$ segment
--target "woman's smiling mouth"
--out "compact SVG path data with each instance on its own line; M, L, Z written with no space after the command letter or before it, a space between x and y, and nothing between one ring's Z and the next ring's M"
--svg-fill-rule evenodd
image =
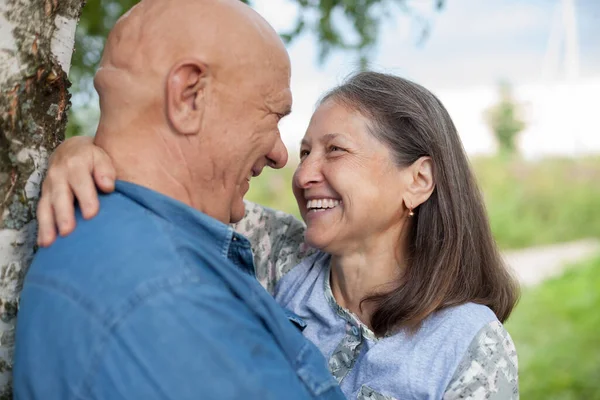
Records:
M307 201L306 206L308 212L317 212L329 210L339 206L343 202L340 200L328 198L324 198L322 199L311 199Z

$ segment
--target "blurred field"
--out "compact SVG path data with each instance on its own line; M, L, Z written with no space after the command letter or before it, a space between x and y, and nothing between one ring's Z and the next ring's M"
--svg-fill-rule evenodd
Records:
M292 214L299 218L300 216L295 198L292 192L292 177L295 170L295 165L291 167L292 161L286 167L280 170L274 170L269 168L265 168L260 176L252 179L249 192L245 197L248 200L257 203Z
M546 159L534 162L493 158L479 158L471 160L484 195L494 235L500 247L504 249L522 248L536 245L558 243L588 237L600 237L600 157L577 159ZM262 175L252 181L248 199L298 216L297 206L291 190L291 179L294 169L288 167L277 172L266 168Z
M516 345L519 357L519 369L521 398L531 400L546 399L574 400L579 399L596 400L600 398L600 255L595 258L570 269L563 277L547 281L538 287L524 291L520 302L506 325Z
M589 158L585 159L547 159L536 162L513 161L511 162L498 159L475 159L473 163L480 185L484 194L494 236L501 248L520 248L543 244L558 243L588 237L600 237L600 158Z

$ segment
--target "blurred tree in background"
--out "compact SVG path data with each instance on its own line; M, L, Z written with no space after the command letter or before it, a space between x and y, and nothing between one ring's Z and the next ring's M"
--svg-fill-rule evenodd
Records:
M498 149L501 156L510 156L518 153L517 139L520 132L527 126L523 120L520 106L516 101L513 95L512 86L507 82L501 82L499 86L499 92L500 100L496 105L487 110L486 115L486 119L498 143Z
M329 54L335 50L348 51L357 56L362 68L366 67L368 56L375 46L382 20L400 12L410 15L420 26L420 42L426 38L430 30L429 21L409 6L408 0L269 0L275 2L290 2L295 4L298 10L295 23L289 30L280 33L282 38L287 44L291 43L302 34L313 34L317 41L320 62L324 62ZM100 59L106 36L119 17L139 1L137 0L88 0L85 5L77 31L75 49L70 76L73 86L71 90L73 97L66 137L85 133L93 133L99 112L94 95L93 76ZM441 10L446 0L427 0L437 10ZM253 0L240 0L247 4L253 6Z

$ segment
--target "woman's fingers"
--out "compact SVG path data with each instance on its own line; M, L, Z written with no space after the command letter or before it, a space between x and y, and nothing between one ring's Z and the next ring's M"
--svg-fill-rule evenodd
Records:
M98 213L99 207L98 197L94 182L89 170L83 168L69 171L69 185L75 198L76 198L84 218L89 219L93 217ZM58 207L62 208L60 211L68 212L67 207L63 207L62 201L70 200L71 209L72 209L73 197L69 198L62 194L57 194L57 200L61 203L53 203L57 209L56 212L59 212Z
M44 247L50 246L56 238L56 224L54 218L54 213L50 201L50 199L47 195L46 197L42 197L38 203L37 210L38 231L37 242L39 246Z
M60 184L54 184L50 196L50 200L54 213L55 221L60 235L65 236L72 232L75 227L75 219L74 200L73 193L70 186L65 183Z
M114 191L116 175L116 172L111 159L104 151L104 150L98 147L94 147L92 152L93 156L93 174L95 182L99 189L104 192L107 193Z

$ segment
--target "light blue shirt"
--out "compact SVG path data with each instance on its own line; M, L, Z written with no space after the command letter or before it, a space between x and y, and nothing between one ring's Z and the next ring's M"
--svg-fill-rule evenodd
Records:
M329 366L348 399L370 399L374 400L401 399L441 399L447 391L462 359L471 362L468 351L473 343L479 348L478 338L485 340L486 328L492 324L502 327L495 315L487 306L470 303L445 309L434 313L425 319L420 329L414 335L404 331L382 338L377 338L357 317L341 307L336 303L329 284L330 270L330 256L320 251L304 260L280 279L275 291L275 297L279 304L288 308L305 321L307 326L302 333L316 345L329 361ZM514 398L515 386L502 377L498 383L501 387L496 391L500 399ZM500 352L497 358L500 362L505 362L504 353ZM487 365L483 364L478 369L485 371ZM506 338L507 345L512 345L511 340ZM464 389L463 395L469 391Z

